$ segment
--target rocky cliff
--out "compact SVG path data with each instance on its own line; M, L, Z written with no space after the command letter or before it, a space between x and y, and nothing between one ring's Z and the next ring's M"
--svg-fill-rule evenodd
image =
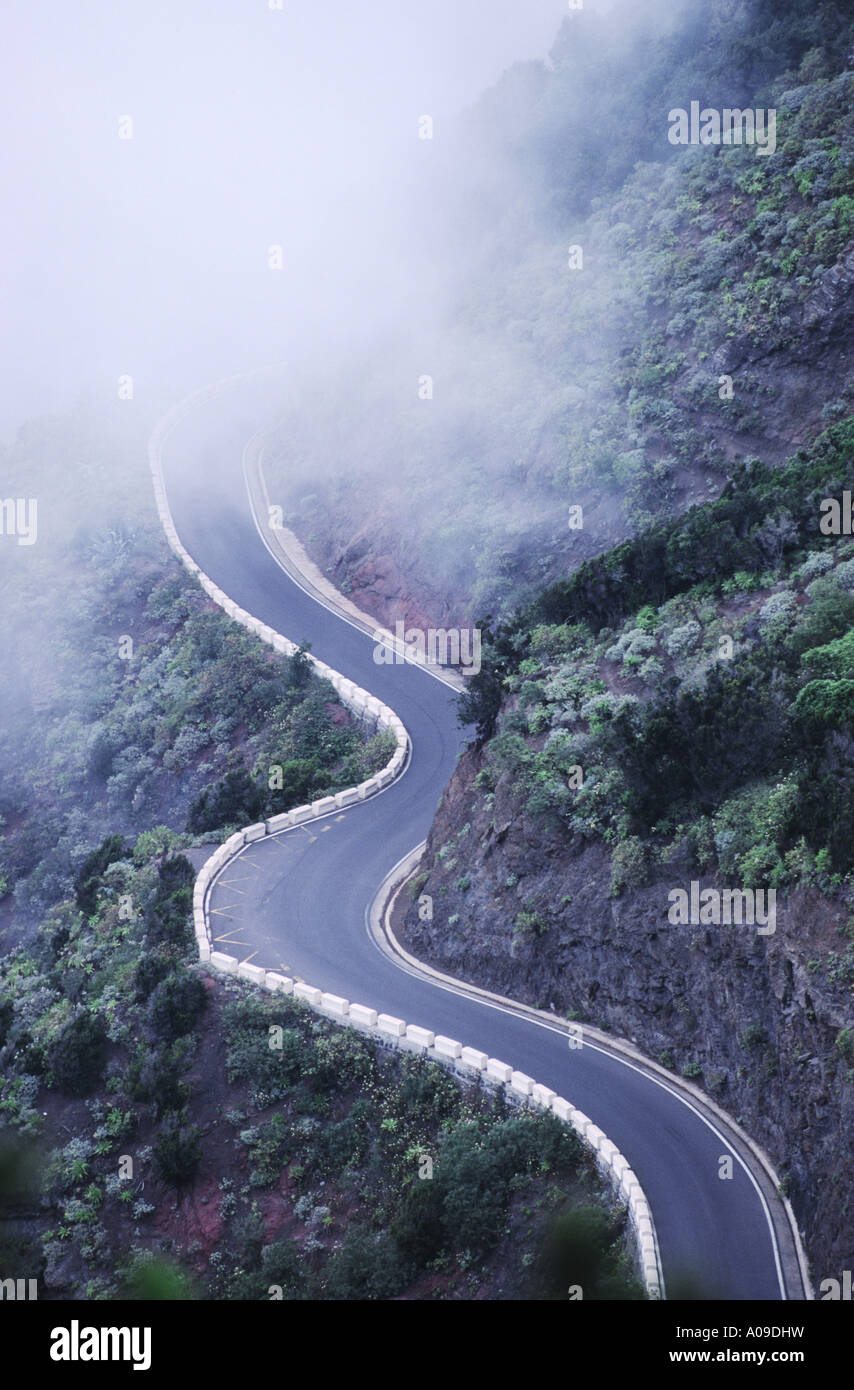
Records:
M845 913L817 890L799 889L778 903L776 932L762 937L753 926L671 926L668 920L668 890L696 876L686 859L646 886L611 897L611 856L601 844L571 853L564 835L522 814L506 774L488 794L474 784L483 759L473 751L464 756L440 806L416 882L420 893L432 897L432 921L422 921L415 903L407 913L404 942L415 955L455 975L539 1007L591 1023L630 1040L666 1066L695 1079L771 1153L803 1229L814 1280L838 1276L854 1259L848 1176L854 1156L854 1074L845 1029L851 1019L851 986L834 982L832 962L847 942Z

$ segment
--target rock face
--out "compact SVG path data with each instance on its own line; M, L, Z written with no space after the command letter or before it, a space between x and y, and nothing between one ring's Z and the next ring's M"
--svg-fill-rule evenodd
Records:
M854 1215L849 1208L854 1139L854 1058L842 1033L852 1022L851 985L835 984L816 963L845 948L844 915L815 889L778 897L775 934L761 937L754 926L673 926L668 922L669 891L698 877L686 864L673 863L660 878L612 897L610 855L604 846L572 847L560 829L549 830L521 813L506 773L490 798L474 786L480 756L470 751L461 761L434 820L417 887L432 898L432 920L423 922L415 905L407 912L403 940L412 953L446 971L525 1002L588 1021L629 1039L666 1066L691 1076L765 1147L775 1161L804 1231L814 1281L837 1276L854 1262Z

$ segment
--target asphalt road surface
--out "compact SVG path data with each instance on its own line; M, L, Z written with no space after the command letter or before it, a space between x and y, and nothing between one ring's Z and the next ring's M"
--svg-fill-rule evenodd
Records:
M403 721L412 739L412 758L404 775L380 796L251 846L223 874L212 892L212 935L223 938L221 950L303 979L318 987L455 1038L499 1058L554 1089L597 1123L630 1161L653 1209L667 1291L674 1295L689 1277L706 1298L745 1300L805 1296L789 1273L792 1254L779 1239L787 1274L782 1279L768 1211L745 1167L736 1160L731 1181L719 1178L719 1159L730 1147L699 1113L660 1081L594 1045L570 1050L565 1033L491 1003L470 998L399 968L380 951L366 929L366 912L382 881L398 861L423 840L466 738L457 725L454 693L427 672L412 665L377 665L373 640L312 599L286 575L263 546L254 524L240 464L246 439L275 418L267 388L244 384L222 398L202 403L173 430L163 448L163 471L177 534L195 561L237 604L294 641L309 640L313 654L389 705Z

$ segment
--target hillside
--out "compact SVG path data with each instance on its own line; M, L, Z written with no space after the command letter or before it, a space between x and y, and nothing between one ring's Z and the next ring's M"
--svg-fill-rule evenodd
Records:
M36 1281L39 1299L557 1299L583 1277L587 1299L640 1298L625 1218L578 1140L552 1116L521 1112L431 1063L389 1053L290 999L274 999L199 967L191 913L194 871L231 829L365 779L388 761L387 738L356 723L328 683L314 675L302 649L290 658L274 656L212 604L170 555L156 520L136 431L83 410L29 423L6 455L6 474L43 498L41 545L7 548L0 556L5 596L0 632L20 674L4 687L0 843L0 1267Z
M541 587L651 521L718 494L738 460L755 456L776 464L845 410L851 375L847 346L852 330L852 200L854 177L852 35L845 5L756 3L708 6L663 30L659 11L639 6L632 25L583 11L567 18L547 64L519 65L469 113L450 146L439 144L415 182L418 211L411 221L425 293L406 306L399 335L371 343L362 356L330 354L324 373L298 372L283 404L288 413L273 445L270 473L290 524L335 582L383 620L476 622L488 613L504 616ZM776 109L775 151L746 144L675 147L668 142L668 112L696 95L713 105ZM582 507L583 525L570 524L571 507Z
M854 538L822 534L827 505L854 489L854 421L847 419L776 471L757 460L734 473L721 499L660 524L578 570L496 633L487 660L462 700L479 725L480 745L468 753L440 808L416 882L435 903L432 922L410 909L406 937L410 950L462 977L632 1038L665 1065L699 1081L769 1149L785 1178L817 1274L845 1265L854 1248L854 1228L842 1175L852 1158L854 1086L854 659ZM715 915L707 889L763 894L755 918ZM692 921L674 909L679 891L690 897L710 905Z

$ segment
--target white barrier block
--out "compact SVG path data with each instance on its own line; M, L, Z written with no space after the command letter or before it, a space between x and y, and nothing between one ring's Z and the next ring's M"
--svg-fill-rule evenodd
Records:
M290 825L294 826L312 818L313 813L311 805L305 805L291 810L288 814Z
M620 1188L624 1195L629 1206L643 1196L642 1189L634 1172L627 1164L626 1168L621 1175L620 1180Z
M376 793L379 789L379 784L376 777L373 777L360 784L357 789L360 799L364 799Z
M287 828L291 826L290 813L282 813L268 819L266 823L268 834L272 834L280 830Z
M211 952L210 963L214 968L222 973L231 974L237 974L238 961L235 957L218 952Z
M294 982L292 978L283 975L277 972L272 972L268 971L266 974L266 984L267 988L273 991L289 995L293 993L294 987Z
M406 1030L406 1025L404 1021L396 1017L381 1013L378 1015L377 1024L378 1031L397 1037L402 1036Z
M357 788L351 788L336 794L335 801L338 807L341 808L351 805L359 801L359 794Z
M573 1124L573 1108L566 1100L560 1097L555 1097L552 1102L552 1111L560 1120L568 1124Z
M614 1161L620 1156L619 1151L611 1141L606 1138L599 1143L598 1150L601 1159L610 1169L613 1165Z
M532 1098L537 1105L544 1109L549 1109L556 1094L554 1090L539 1083L535 1083L532 1090Z
M530 1096L534 1085L533 1078L519 1071L514 1070L511 1074L510 1082L512 1091L524 1096Z
M611 1161L611 1171L621 1187L625 1172L631 1172L628 1161L623 1154L617 1151Z
M350 1004L349 1016L351 1021L365 1027L374 1028L377 1024L377 1012L371 1008L357 1004Z
M591 1124L588 1128L586 1134L587 1142L599 1153L601 1144L608 1141L604 1133L598 1126Z
M293 993L295 998L301 999L315 1006L319 1006L322 998L322 991L318 988L312 986L303 982L295 982Z
M488 1062L488 1055L476 1049L467 1046L462 1048L461 1055L461 1061L467 1066L473 1069L481 1072L486 1069Z
M246 828L243 832L244 843L249 843L263 839L266 835L266 826L263 822Z
M384 788L390 784L395 778L395 773L387 767L378 774L375 779L380 789Z
M311 808L314 815L322 815L332 810L336 809L337 804L335 796L329 796L318 800L313 803Z
M435 1036L431 1030L415 1025L408 1025L406 1028L406 1037L408 1041L412 1042L418 1046L425 1049L429 1048L433 1045Z
M651 1219L646 1216L639 1219L636 1219L634 1223L639 1242L643 1244L644 1240L652 1242L654 1238L654 1232Z
M440 1056L455 1059L460 1058L462 1051L462 1046L459 1042L441 1035L436 1035L434 1042L434 1048L437 1055Z
M324 1010L337 1017L345 1017L349 1014L350 1006L349 1001L339 996L324 991L321 998L321 1004Z
M200 961L205 962L210 962L211 954L210 945L206 942L199 941L198 946L198 952Z
M237 973L239 977L260 986L265 987L266 983L266 972L263 967L257 966L245 961L239 964Z
M509 1081L512 1075L512 1067L494 1058L489 1058L487 1063L486 1074L490 1079L505 1083Z

